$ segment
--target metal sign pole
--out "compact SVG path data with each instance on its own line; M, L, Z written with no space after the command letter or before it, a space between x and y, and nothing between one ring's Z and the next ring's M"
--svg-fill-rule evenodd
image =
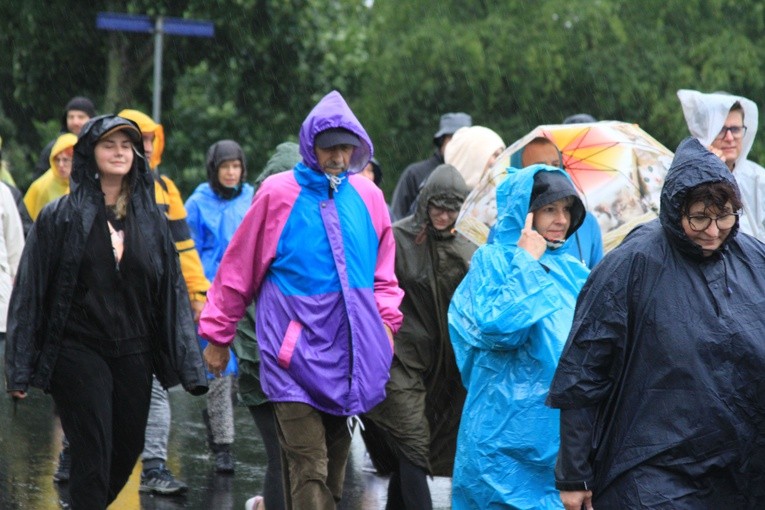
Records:
M161 101L162 79L162 66L163 44L163 19L160 15L156 20L154 34L154 70L153 93L153 105L152 116L155 122L160 123Z
M211 21L164 17L159 16L152 25L150 16L103 12L97 13L96 28L106 30L150 33L154 33L154 65L153 104L152 115L155 122L160 123L161 106L163 37L164 34L197 37L214 37L214 26Z

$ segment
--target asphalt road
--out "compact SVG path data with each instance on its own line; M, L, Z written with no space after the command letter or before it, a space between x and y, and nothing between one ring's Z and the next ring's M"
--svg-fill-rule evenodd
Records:
M265 453L256 428L247 410L238 406L235 411L236 427L235 451L236 471L234 475L216 475L206 449L204 427L200 414L205 402L203 398L192 397L177 388L170 392L173 415L168 464L175 475L190 485L189 493L182 497L156 497L138 493L140 462L136 467L127 485L110 509L143 510L242 510L247 499L262 492L262 482L265 470ZM60 428L53 413L51 397L33 389L28 398L19 403L15 412L11 399L0 394L0 510L51 510L61 508L59 504L60 488L52 480L60 447ZM368 510L385 509L387 479L369 472L363 443L357 432L348 465L344 496L338 508L344 510ZM450 479L436 478L430 482L435 509L450 509Z

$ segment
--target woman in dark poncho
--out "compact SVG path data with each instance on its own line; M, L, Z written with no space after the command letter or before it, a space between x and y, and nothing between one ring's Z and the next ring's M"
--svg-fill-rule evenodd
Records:
M152 178L144 161L140 131L134 123L111 114L92 119L84 126L74 151L71 193L46 206L35 223L26 244L11 301L11 315L6 350L6 389L14 398L24 398L30 385L51 393L69 441L72 460L70 492L73 509L104 509L114 500L127 481L143 447L153 372L166 387L180 382L192 394L203 394L208 388L185 287L166 220L154 203Z
M561 443L556 469L556 485L566 508L626 509L633 508L672 509L763 508L765 501L765 293L765 245L738 230L741 199L734 177L722 161L691 137L680 144L662 190L660 218L637 229L596 267L580 295L570 336L550 388L548 405L561 409Z

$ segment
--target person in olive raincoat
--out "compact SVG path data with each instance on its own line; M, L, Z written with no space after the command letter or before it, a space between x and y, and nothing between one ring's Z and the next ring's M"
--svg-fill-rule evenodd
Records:
M405 295L401 307L405 319L395 338L395 354L391 369L391 378L386 387L386 400L365 416L372 421L365 436L374 463L379 466L384 462L392 473L389 483L387 509L424 509L432 506L426 478L428 472L440 476L451 476L458 428L465 396L448 333L447 310L453 293L467 271L470 259L477 246L453 229L459 211L469 191L457 168L443 163L433 171L417 198L415 214L398 221L393 227L397 251L395 271ZM395 460L379 458L389 447ZM374 441L382 441L384 450L375 450Z
M593 508L600 509L761 509L765 503L765 245L739 230L741 201L735 178L723 162L696 139L688 138L679 145L662 190L660 218L637 228L595 268L581 294L571 332L550 389L548 404L561 410L561 444L555 479L567 509Z
M167 222L153 200L154 184L143 157L141 134L135 123L112 114L93 118L84 126L75 148L70 193L46 206L39 215L26 242L11 300L6 353L6 389L14 398L24 398L31 385L51 393L70 444L72 459L70 492L73 509L104 509L115 499L130 475L142 449L154 372L166 387L180 382L192 395L207 392L207 383L185 286Z
M572 322L576 298L589 272L585 265L568 253L563 247L582 223L585 211L571 180L562 169L543 165L533 165L520 170L510 168L508 177L497 189L498 220L494 227L493 240L478 249L472 259L470 269L455 293L449 309L449 328L457 362L467 394L459 431L452 487L452 508L481 510L490 508L549 509L562 507L554 482L554 467L559 441L559 413L544 406L548 388Z

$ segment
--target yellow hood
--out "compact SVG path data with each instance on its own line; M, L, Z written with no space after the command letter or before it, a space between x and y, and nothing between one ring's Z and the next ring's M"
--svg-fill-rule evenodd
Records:
M157 123L149 116L137 110L129 109L125 109L118 113L119 116L133 121L138 125L142 133L154 133L155 137L153 143L153 151L149 165L153 171L160 163L165 144L165 140L163 126Z

